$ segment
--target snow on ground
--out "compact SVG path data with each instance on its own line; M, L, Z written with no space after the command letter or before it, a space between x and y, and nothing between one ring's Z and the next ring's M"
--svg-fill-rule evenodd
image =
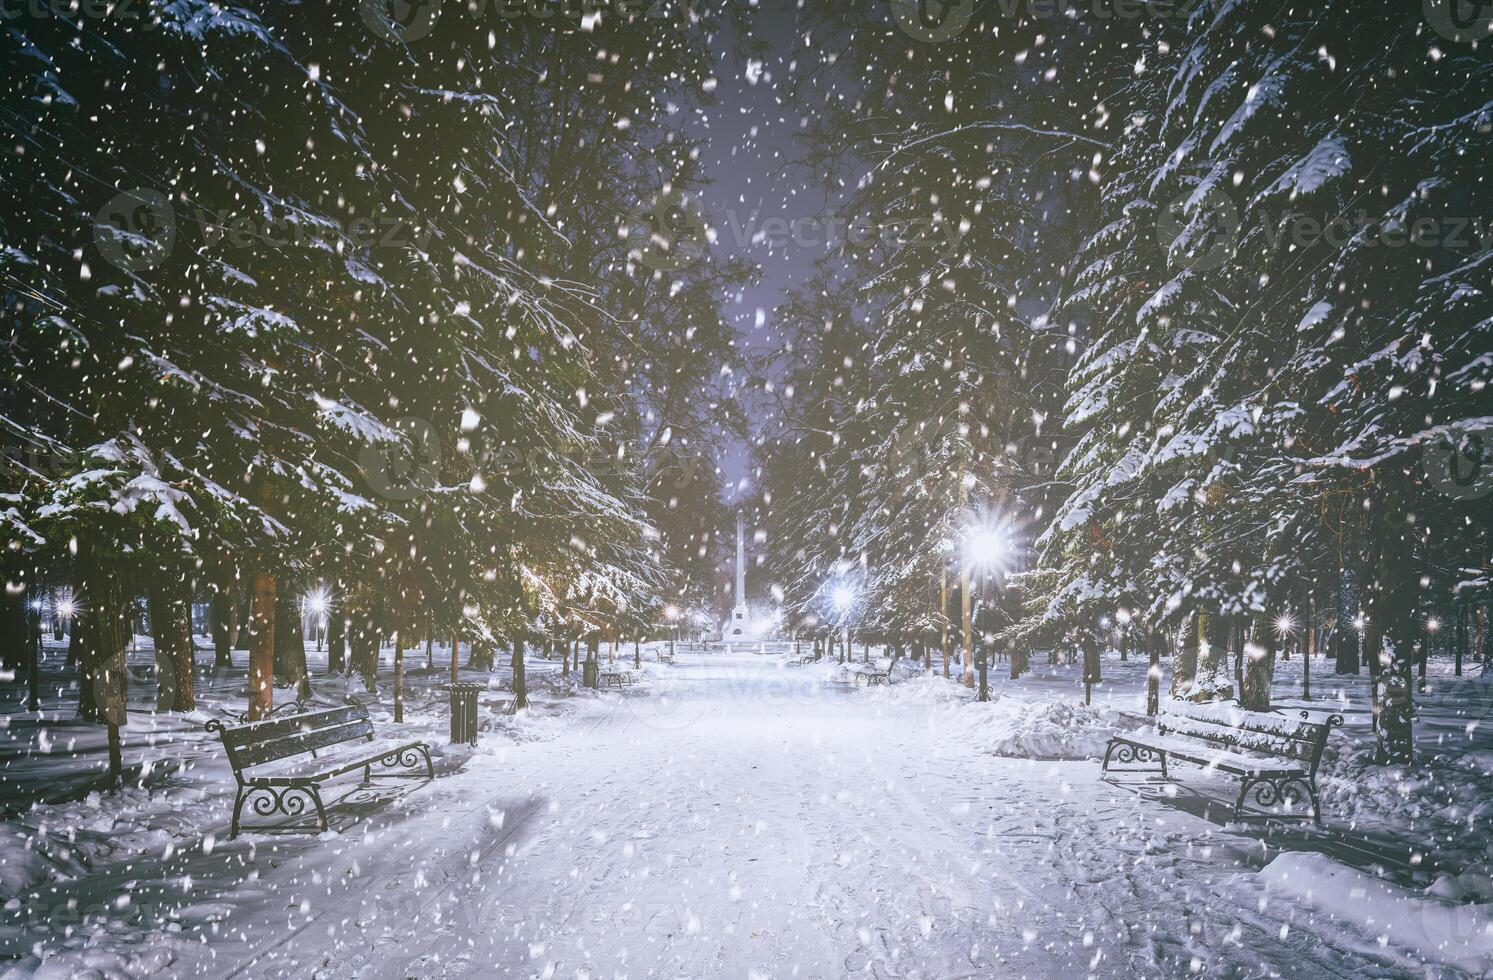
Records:
M1485 904L1492 898L1480 811L1487 777L1482 681L1435 676L1421 735L1429 769L1395 772L1365 765L1364 678L1319 677L1313 709L1345 708L1350 720L1326 764L1326 832L1226 823L1236 784L1178 765L1174 784L1146 776L1101 781L1097 761L1109 732L1142 724L1144 662L1106 660L1106 680L1085 708L1072 665L1041 665L1019 683L991 674L994 702L979 706L958 683L899 668L890 687L862 688L840 664L790 665L791 656L681 652L675 666L646 662L636 687L599 693L580 691L549 662L530 661L535 708L503 715L507 672L491 675L478 749L447 748L441 650L433 670L413 673L405 730L436 747L438 777L361 790L355 775L338 782L350 799L332 807L328 835L251 832L226 840L232 780L215 740L201 735L200 721L242 706L242 669L206 679L197 717L136 715L124 753L139 787L111 797L90 787L101 754L97 729L72 723L59 663L44 717L11 711L0 747L0 902L0 975L405 977L998 976L1457 976L1489 965ZM1297 660L1282 663L1278 696L1298 690ZM316 698L335 704L345 682L318 676ZM377 728L392 729L387 689L373 711Z

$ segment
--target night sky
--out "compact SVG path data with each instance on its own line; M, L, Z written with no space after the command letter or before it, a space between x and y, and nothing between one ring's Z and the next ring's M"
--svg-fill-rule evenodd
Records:
M790 221L822 215L825 205L815 183L794 162L801 115L784 103L777 86L790 73L795 43L803 43L796 28L800 14L795 0L762 0L754 34L772 45L758 70L730 52L732 45L723 42L718 101L703 125L709 139L707 160L716 182L705 191L705 211L717 235L715 248L723 254L745 255L761 268L761 281L740 293L729 310L748 352L759 351L779 342L772 313L798 280L825 251L823 246L752 241L752 233L771 217ZM742 443L721 462L727 478L739 491L749 469L748 448ZM753 408L750 398L743 394L748 411Z

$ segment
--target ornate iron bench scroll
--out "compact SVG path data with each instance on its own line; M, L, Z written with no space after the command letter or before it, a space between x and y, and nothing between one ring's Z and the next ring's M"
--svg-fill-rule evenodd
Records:
M320 831L329 827L319 786L323 781L362 768L365 782L372 778L375 764L384 769L413 769L423 760L427 778L435 777L427 743L376 738L366 707L355 703L339 707L282 715L243 724L226 723L217 719L206 722L206 731L220 735L237 783L230 836L238 835L243 807L252 797L252 811L260 817L280 813L293 820L305 813L308 800L316 809ZM381 774L408 776L417 774L405 772Z
M1321 821L1316 775L1329 732L1344 723L1341 715L1333 714L1314 722L1306 711L1299 712L1299 720L1284 714L1246 711L1231 702L1198 704L1175 700L1164 704L1153 728L1111 738L1107 747L1101 771L1110 771L1112 762L1121 771L1158 771L1168 779L1168 759L1185 761L1240 777L1243 782L1234 809L1234 819L1240 819L1251 794L1255 806L1278 816L1294 816L1291 812L1309 799L1312 819L1320 825Z

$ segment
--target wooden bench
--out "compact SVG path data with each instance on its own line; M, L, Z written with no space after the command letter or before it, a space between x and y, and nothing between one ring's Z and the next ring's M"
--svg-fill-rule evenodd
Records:
M600 676L600 680L603 686L607 687L620 686L627 686L632 684L634 680L631 674L623 671L609 671L603 672Z
M244 803L257 794L252 810L261 817L280 812L293 819L304 813L308 798L316 808L321 832L329 828L318 784L361 767L366 781L372 778L372 766L411 768L417 766L423 753L428 778L435 776L428 747L423 741L376 737L365 705L351 705L282 716L237 725L214 719L206 723L206 731L220 735L237 783L230 837L237 837Z
M1126 771L1152 771L1151 763L1158 764L1163 778L1169 778L1167 759L1182 760L1241 778L1242 784L1234 809L1234 819L1240 819L1247 798L1253 790L1255 805L1263 809L1290 808L1303 803L1303 790L1310 802L1312 819L1320 825L1321 821L1316 775L1329 732L1344 723L1341 715L1333 714L1320 721L1311 721L1308 713L1301 710L1299 720L1280 713L1246 711L1232 703L1196 703L1174 700L1165 703L1152 728L1111 738L1101 768L1107 773L1112 761Z

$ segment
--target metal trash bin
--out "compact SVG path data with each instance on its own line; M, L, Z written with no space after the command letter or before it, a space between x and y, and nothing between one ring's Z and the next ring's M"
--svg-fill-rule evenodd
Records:
M590 689L597 689L599 686L599 661L588 659L582 662L583 687Z
M476 745L478 740L477 707L477 695L485 686L475 683L455 683L450 686L451 719L450 726L450 744L463 744Z

